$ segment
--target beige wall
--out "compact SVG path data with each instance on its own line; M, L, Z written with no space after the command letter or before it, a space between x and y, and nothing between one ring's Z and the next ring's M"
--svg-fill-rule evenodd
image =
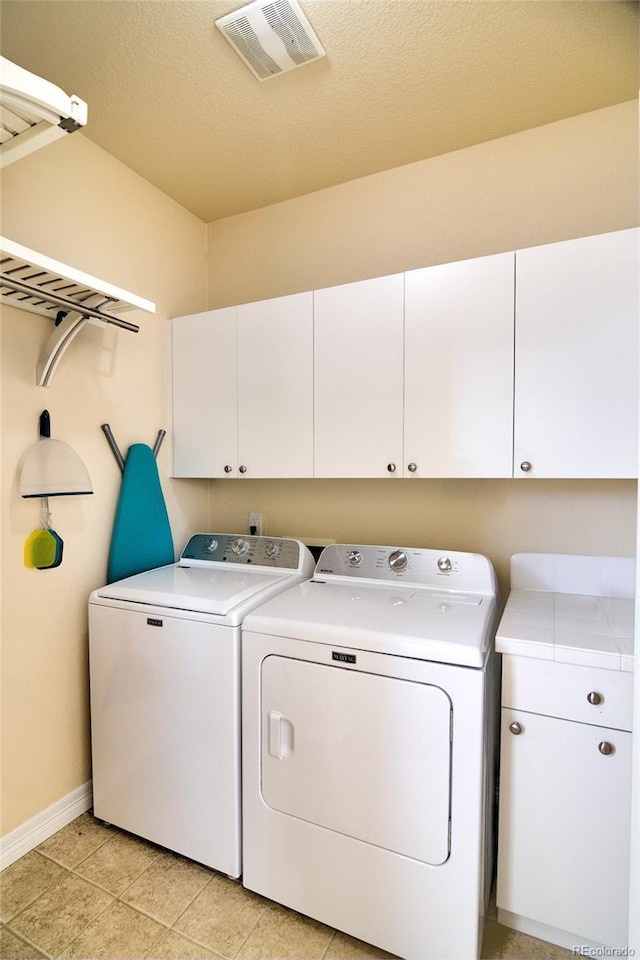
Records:
M138 334L89 326L80 333L62 360L50 389L35 386L35 363L52 325L48 319L6 307L2 312L2 695L2 834L9 831L90 779L86 600L91 589L105 582L107 557L120 476L99 426L109 421L124 453L131 442L153 442L158 428L168 428L167 317L202 309L205 303L205 225L82 136L76 133L5 169L2 181L2 235L156 302L156 315L139 312L126 315L141 328ZM37 438L38 415L46 407L51 413L52 435L71 444L85 461L93 482L94 496L51 499L54 527L65 541L62 566L48 571L28 570L23 565L23 541L39 523L39 501L22 501L17 490L18 463L23 453ZM169 480L170 442L160 451L159 464L177 548L207 518L207 482Z
M212 308L311 289L438 263L633 226L638 223L638 103L630 102L390 171L209 225L209 304ZM309 535L355 542L394 543L463 549L486 553L496 564L504 593L508 587L508 559L514 551L633 555L635 547L635 482L470 481L387 480L373 481L235 481L212 481L210 526L223 531L246 529L248 510L263 512L265 532Z
M157 302L157 315L131 315L142 326L139 334L87 327L72 345L49 389L35 387L34 364L50 329L50 321L5 307L1 322L2 530L2 834L6 833L86 781L90 775L87 667L86 598L103 580L120 477L99 427L109 421L123 450L136 441L152 442L159 427L169 427L166 361L168 317L204 309L207 242L209 307L241 302L492 252L637 224L637 105L626 104L343 185L206 227L78 133L7 168L2 179L2 234ZM517 550L549 550L630 555L634 548L635 484L629 482L403 481L181 481L168 479L169 441L160 453L159 464L177 547L203 522L221 530L245 529L248 510L263 512L266 532L360 541L430 545L483 551L496 562L504 588L509 554ZM19 498L16 472L21 455L37 437L37 417L46 406L52 414L53 435L70 443L83 458L93 479L95 496L52 500L54 525L65 541L63 565L51 571L26 570L22 557L24 539L39 523L37 504Z

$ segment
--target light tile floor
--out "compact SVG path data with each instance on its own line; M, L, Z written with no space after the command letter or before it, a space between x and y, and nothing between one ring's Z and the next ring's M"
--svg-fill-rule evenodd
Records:
M0 957L6 960L32 960L36 958L110 958L114 960L153 958L168 960L218 960L223 957L244 960L373 960L390 955L243 889L241 884L191 861L104 824L87 812L0 873ZM555 960L571 956L570 952L505 928L488 919L486 926L482 956L488 960L507 958L522 960Z

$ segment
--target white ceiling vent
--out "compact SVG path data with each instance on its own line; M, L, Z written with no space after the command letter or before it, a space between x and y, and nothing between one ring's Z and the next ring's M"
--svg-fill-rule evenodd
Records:
M259 80L265 80L325 56L325 52L312 28L296 0L253 0L255 1L214 22L245 63Z

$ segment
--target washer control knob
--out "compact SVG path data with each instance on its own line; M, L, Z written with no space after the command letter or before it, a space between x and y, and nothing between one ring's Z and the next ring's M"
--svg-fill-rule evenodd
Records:
M280 549L278 544L272 542L268 542L265 548L266 555L270 558L275 559L279 555Z
M447 557L440 557L437 562L438 569L442 572L447 572L451 571L452 567L451 560Z
M602 701L602 695L595 691L591 691L587 696L588 702L593 705L599 705Z
M358 550L354 550L349 552L348 557L348 561L351 566L357 566L361 564L362 560L362 555Z
M520 465L521 472L522 471L526 473L530 472L532 469L532 463L528 461L523 461Z
M227 465L224 466L224 472L227 474L231 473L233 468L232 467L232 466L227 464Z
M603 741L598 744L598 749L601 754L606 755L611 755L614 751L614 746L609 742Z
M247 553L249 549L250 545L248 541L244 539L240 538L233 542L232 546L232 550L236 555L241 556Z
M523 729L522 725L519 722L515 721L509 725L509 729L511 733L515 735L519 735L522 733Z
M204 542L204 546L206 551L212 553L216 550L218 545L217 541L213 538L207 538Z
M408 559L406 553L401 550L395 550L389 555L388 562L389 566L392 570L399 571L403 570L407 567Z

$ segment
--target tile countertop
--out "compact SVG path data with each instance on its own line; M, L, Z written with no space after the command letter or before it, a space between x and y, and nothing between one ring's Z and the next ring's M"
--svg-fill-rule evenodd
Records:
M496 651L500 653L628 672L633 672L635 568L634 559L547 554L515 554L511 559L511 591L496 634Z

